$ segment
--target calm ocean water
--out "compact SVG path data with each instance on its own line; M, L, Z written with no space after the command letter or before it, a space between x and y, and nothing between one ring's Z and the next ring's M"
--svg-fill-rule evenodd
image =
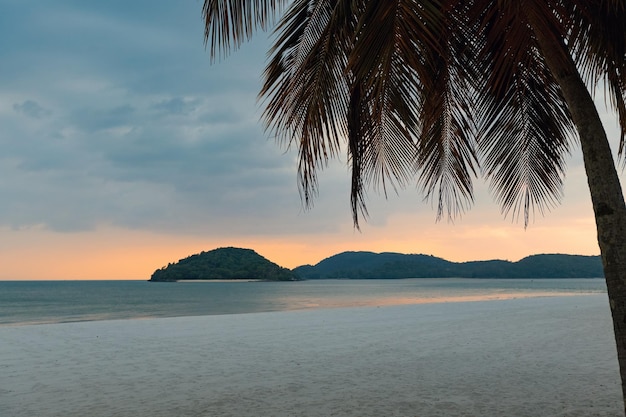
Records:
M76 321L249 313L302 309L387 305L415 303L483 300L556 295L580 295L606 292L604 279L407 279L403 280L329 280L294 282L210 282L188 283L153 283L145 281L0 281L0 326L69 322Z

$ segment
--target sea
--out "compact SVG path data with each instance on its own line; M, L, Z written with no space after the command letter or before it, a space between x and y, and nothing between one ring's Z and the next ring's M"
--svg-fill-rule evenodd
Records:
M197 282L99 281L0 281L0 326L16 326L101 320L138 319L189 316L235 314L310 309L450 302L464 302L518 298L579 295L606 293L605 279L486 279L430 278L425 279L371 280L315 280L292 282Z

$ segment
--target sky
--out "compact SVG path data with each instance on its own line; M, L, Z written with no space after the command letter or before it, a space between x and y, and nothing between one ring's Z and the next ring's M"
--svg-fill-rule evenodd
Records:
M250 248L285 268L314 263L339 252L354 250L431 254L453 261L499 259L516 260L535 253L599 254L592 209L578 145L572 146L562 204L543 215L536 214L528 227L502 214L482 179L476 179L476 200L472 209L453 221L436 221L436 213L414 185L386 197L372 188L368 193L369 218L358 231L353 227L349 201L349 174L345 157L332 161L320 175L320 191L311 210L303 207L297 187L296 150L282 147L264 131L261 115L263 107L257 98L270 41L267 33L259 32L251 42L214 65L203 42L202 0L179 0L175 2L111 0L103 2L76 0L36 1L0 0L0 280L27 279L148 279L154 270L195 253L228 246ZM599 106L614 149L618 137L616 119Z

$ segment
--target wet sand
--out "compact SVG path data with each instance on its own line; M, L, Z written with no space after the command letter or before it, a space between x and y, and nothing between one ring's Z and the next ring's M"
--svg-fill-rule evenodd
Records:
M314 310L196 317L88 322L12 327L0 327L0 416L21 417L117 416L121 417L226 416L443 416L619 416L623 408L608 302L605 294L577 296Z

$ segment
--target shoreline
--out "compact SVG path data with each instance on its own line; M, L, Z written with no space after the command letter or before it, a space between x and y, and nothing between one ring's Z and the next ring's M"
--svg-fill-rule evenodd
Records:
M0 355L4 378L0 382L0 414L21 417L92 416L147 417L252 416L361 417L400 416L440 417L458 415L483 417L557 415L614 417L622 413L621 390L607 295L601 294L580 297L529 298L489 301L302 310L244 314L162 318L146 320L96 321L55 325L0 327Z
M328 309L332 310L358 308L372 308L414 305L489 302L523 299L542 299L556 297L575 297L601 295L607 293L600 293L584 292L576 293L564 291L560 292L554 291L532 291L522 292L518 292L460 296L434 297L379 298L374 300L366 300L359 302L354 302L350 305L320 305L314 302L302 304L296 307L258 311L231 312L227 313L219 312L208 314L179 314L149 315L143 314L114 317L114 313L95 314L72 318L32 320L17 322L0 322L0 329L5 327L37 326L46 325L108 321L143 320L175 318L223 316L249 314L324 310Z
M196 280L187 280L165 281L148 281L151 282L165 282L188 283L200 283L198 282L207 283L237 283L244 282L242 283L251 282L265 282L268 280L256 279L226 279L222 280L218 279L200 279Z

